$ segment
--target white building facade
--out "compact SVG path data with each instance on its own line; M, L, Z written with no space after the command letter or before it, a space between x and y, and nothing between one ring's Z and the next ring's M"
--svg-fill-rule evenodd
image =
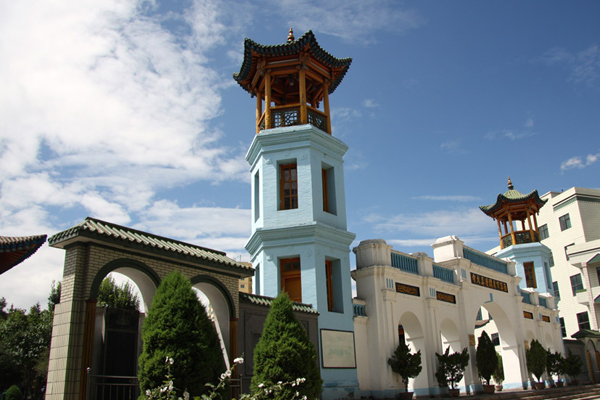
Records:
M470 362L464 377L460 384L462 390L472 394L482 390L475 363L475 350L478 337L484 329L490 334L498 333L497 351L503 356L505 378L504 386L511 388L527 388L531 380L527 371L525 353L531 340L537 338L547 350L562 352L563 348L558 317L553 296L519 288L520 277L516 273L514 262L501 260L467 247L455 236L438 239L434 245L434 260L422 253L408 255L394 250L382 239L362 241L354 250L357 258L357 269L352 273L357 289L355 327L357 350L358 377L362 391L367 391L376 398L390 397L403 388L400 377L392 372L386 362L401 341L405 339L412 352L421 351L423 369L420 375L409 383L409 389L419 396L434 395L440 392L435 375L438 363L435 353L442 354L449 346L452 352L469 348ZM478 318L483 308L485 318L494 317L484 328Z
M551 266L553 291L558 300L563 335L565 339L578 338L585 344L587 364L590 380L600 383L600 324L600 282L600 190L574 187L562 192L549 192L540 197L548 202L539 214L540 234L541 243L552 250Z

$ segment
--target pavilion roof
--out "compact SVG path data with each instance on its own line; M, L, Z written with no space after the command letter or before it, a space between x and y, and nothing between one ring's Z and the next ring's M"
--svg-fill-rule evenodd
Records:
M22 262L33 254L45 243L47 236L45 235L33 235L35 236L16 237L0 236L0 275Z
M243 89L252 94L252 92L248 84L256 72L259 62L262 57L279 57L300 54L300 52L305 50L309 51L312 57L333 71L334 71L332 82L328 91L329 94L333 93L344 77L352 61L352 58L344 58L340 59L335 57L320 47L312 31L308 31L297 39L283 44L271 45L260 45L247 37L244 42L244 59L239 72L233 74L233 78L238 82Z
M58 233L49 238L48 243L53 247L63 248L70 243L77 241L91 241L110 242L131 248L136 248L143 251L150 251L173 257L199 261L206 261L240 271L247 275L253 271L252 267L236 261L226 256L226 253L171 239L96 219L87 217L84 221L64 231Z
M527 194L523 194L514 188L509 178L508 192L507 190L504 194L499 194L495 203L487 206L479 206L480 209L487 215L494 218L504 210L516 206L529 204L529 207L534 211L539 210L547 201L540 198L537 189Z

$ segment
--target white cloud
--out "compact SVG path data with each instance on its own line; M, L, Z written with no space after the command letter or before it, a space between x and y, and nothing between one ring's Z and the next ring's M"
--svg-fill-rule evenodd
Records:
M365 222L372 223L374 231L387 232L409 232L420 236L431 237L441 237L449 235L471 235L489 231L494 228L493 221L478 209L474 208L450 210L439 210L425 213L409 214L400 214L388 216L376 214L370 214L364 218Z
M468 202L479 201L482 199L476 196L460 195L445 195L439 196L427 195L422 196L413 197L413 199L421 200L444 201Z
M380 106L378 105L374 99L365 99L363 102L363 106L367 108L376 108Z
M549 50L542 55L541 61L549 65L557 65L565 67L570 73L566 81L577 84L584 84L591 87L597 85L600 81L600 46L594 44L585 49L575 53L570 52L563 48L558 47Z
M530 117L530 118L527 119L524 125L525 127L530 128L534 126L534 119Z
M446 151L451 154L467 154L469 151L463 147L460 139L453 139L455 140L451 140L441 143L440 147L441 149Z
M302 31L311 30L339 37L349 42L365 44L372 42L375 32L382 31L399 34L403 34L411 30L416 29L423 25L426 21L415 10L402 8L392 0L374 0L367 2L359 0L332 0L325 2L317 2L310 0L278 0L270 2L276 11L288 20L290 26L297 27Z
M484 137L489 140L502 139L507 139L512 141L524 139L536 135L536 133L527 131L518 131L510 129L502 129L504 130L492 131L488 132ZM526 123L526 127L530 122L533 127L533 121L529 119Z
M576 169L582 169L589 166L593 164L597 161L600 156L600 152L595 154L589 154L584 157L580 156L576 156L562 162L560 167L563 172L567 170L578 168Z

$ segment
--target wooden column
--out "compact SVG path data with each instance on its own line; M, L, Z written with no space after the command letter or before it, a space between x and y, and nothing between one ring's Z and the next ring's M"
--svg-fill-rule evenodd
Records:
M260 120L262 116L262 93L258 92L256 94L257 103L256 106L256 133L258 134L260 131Z
M512 240L512 244L515 245L516 243L516 237L514 232L514 228L512 218L510 212L508 214L508 221L510 225L510 231Z
M84 327L84 333L82 355L80 382L79 399L83 400L87 399L88 384L87 375L88 377L87 368L91 368L93 355L94 336L97 300L95 299L91 299L86 301L86 309Z
M300 111L300 124L307 124L308 122L307 108L306 87L306 76L305 71L301 65L299 72L299 89Z
M238 350L237 346L238 342L237 333L237 326L238 318L232 317L230 320L229 336L230 338L230 350L229 352L230 364L233 364L233 360L238 357ZM238 398L241 391L241 380L240 383L240 388L232 387L232 392L231 394L233 398ZM239 372L237 366L232 372L232 379L239 379Z
M266 71L265 76L265 129L269 129L272 128L271 123L272 125L271 116L271 78L270 71Z
M529 210L527 210L527 217L529 228L531 241L534 242L536 242L534 233L533 228L531 221L531 215Z
M502 233L502 227L499 219L496 219L498 225L499 233L499 237L501 246L501 250L503 248Z
M327 120L327 133L332 134L331 129L331 123L330 110L328 93L329 87L329 83L326 79L324 82L323 94L323 98L324 112L326 114Z

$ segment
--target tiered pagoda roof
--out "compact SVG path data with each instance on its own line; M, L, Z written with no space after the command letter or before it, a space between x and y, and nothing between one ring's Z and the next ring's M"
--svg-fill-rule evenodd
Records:
M33 254L45 243L47 236L45 235L33 235L35 236L18 237L0 236L0 274L4 273L25 260Z

